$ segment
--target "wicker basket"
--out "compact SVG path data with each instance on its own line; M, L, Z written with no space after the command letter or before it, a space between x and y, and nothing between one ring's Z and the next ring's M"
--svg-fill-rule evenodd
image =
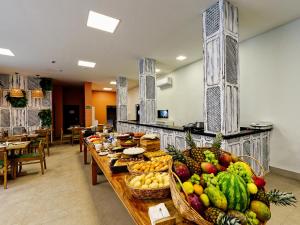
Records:
M132 169L133 166L138 163L140 163L142 162L138 162L136 163L135 163L128 165L128 170L131 174L138 175L145 173L154 172L164 172L168 171L168 167L167 169L155 170L155 171L141 172L143 171L139 172L137 171ZM143 162L146 163L151 161L145 161L147 162Z
M155 188L144 189L134 188L129 185L130 180L134 178L137 175L128 175L130 176L126 176L125 181L127 187L132 196L138 199L146 200L147 199L161 199L166 198L170 196L170 186L168 186L161 188Z
M169 166L170 184L171 196L175 207L180 213L184 218L195 223L199 225L213 225L212 223L204 219L198 212L194 210L182 196L180 192L176 186L176 182L180 181L179 177L172 171L173 166L173 162L171 161L170 160ZM259 165L260 169L260 174L264 176L264 169L256 159L250 156L239 156L240 161L243 161L242 158L246 157L250 158L255 161ZM185 149L184 153L185 155L189 155L189 151ZM225 152L231 155L231 153L222 150L220 151ZM210 149L209 147L205 147L205 149ZM252 169L253 174L255 174L253 171Z

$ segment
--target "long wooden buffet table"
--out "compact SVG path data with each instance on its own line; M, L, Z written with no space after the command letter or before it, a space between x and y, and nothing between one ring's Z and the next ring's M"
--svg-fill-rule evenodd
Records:
M100 168L110 184L114 190L118 197L126 208L131 216L134 222L138 225L150 225L151 223L148 214L148 207L164 202L169 211L171 216L176 216L176 224L180 225L187 224L192 224L181 217L178 212L175 208L172 199L170 198L159 200L140 200L133 197L130 194L127 190L124 178L129 173L112 174L109 165L109 161L108 157L104 156L99 156L95 149L92 145L86 145L89 152L90 152L92 160L92 184L95 185L97 184L97 168Z

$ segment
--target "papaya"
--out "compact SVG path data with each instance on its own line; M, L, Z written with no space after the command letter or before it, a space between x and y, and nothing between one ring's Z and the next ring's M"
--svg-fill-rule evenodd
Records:
M211 203L216 207L225 211L227 208L227 200L224 194L217 188L211 185L207 187L204 192L206 193Z
M254 200L250 203L250 210L257 214L256 215L256 216L259 220L264 222L269 220L271 217L271 213L269 207L264 203L260 201Z

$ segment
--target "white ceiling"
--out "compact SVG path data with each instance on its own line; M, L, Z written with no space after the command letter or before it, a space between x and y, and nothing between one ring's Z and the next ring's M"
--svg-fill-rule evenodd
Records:
M97 0L1 0L0 13L0 48L10 48L16 57L0 56L0 72L4 73L17 71L23 74L38 74L63 80L94 81L104 85L118 75L122 74L133 80L138 78L137 59L141 57L150 57L158 60L158 67L165 73L202 58L202 22L201 13L208 7L217 1L209 0ZM300 17L300 0L231 0L240 9L240 39L244 40ZM120 24L115 33L112 34L86 27L87 18L89 10L94 11L120 19ZM76 66L79 59L96 62L96 67L92 69L86 69ZM178 54L184 54L188 58L183 62L179 62L174 59ZM50 62L56 60L55 65Z

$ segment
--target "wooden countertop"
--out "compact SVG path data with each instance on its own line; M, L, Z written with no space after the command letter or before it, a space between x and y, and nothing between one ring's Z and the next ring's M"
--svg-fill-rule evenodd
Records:
M94 147L91 144L88 148L91 154L92 158L95 162L100 168L110 184L121 201L128 211L134 221L138 225L151 225L150 220L148 214L148 208L151 206L156 205L160 203L165 203L165 204L169 211L171 216L176 216L176 224L180 225L187 224L193 224L187 221L186 221L180 216L178 212L175 208L171 197L166 199L156 200L140 200L135 198L131 196L127 189L124 179L127 174L129 173L112 174L109 165L109 159L105 156L99 156Z

